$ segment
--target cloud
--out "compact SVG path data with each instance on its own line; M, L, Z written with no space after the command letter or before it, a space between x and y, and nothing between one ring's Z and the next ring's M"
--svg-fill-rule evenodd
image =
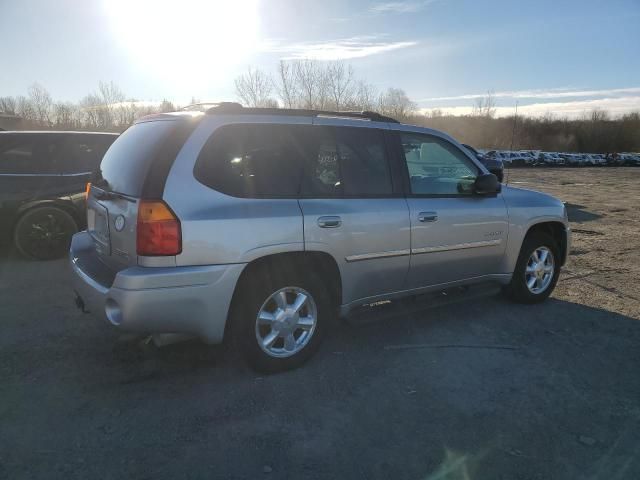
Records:
M512 91L492 92L493 97L497 99L502 98L525 99L554 99L584 97L610 97L625 96L631 94L640 94L640 87L631 87L629 88L608 89L594 90L572 90L565 88L544 89L536 90L526 90ZM469 100L473 100L486 97L487 93L483 93L465 94L463 95L425 98L418 101L422 102L446 101Z
M556 117L579 118L585 114L596 109L608 111L613 117L640 111L640 96L628 96L561 102L540 102L518 106L518 115L540 117L550 114ZM436 110L448 115L468 115L472 113L473 106L463 105L465 106L447 106L422 108L421 113L430 113ZM496 116L501 117L514 115L514 106L496 106ZM619 91L628 89L615 89Z
M425 0L421 1L400 1L379 3L370 8L370 12L378 14L389 13L413 13L421 10L430 4L434 3L437 0Z
M345 60L365 57L414 46L419 42L411 41L385 42L381 41L375 41L375 37L354 37L352 38L332 40L324 42L305 42L282 45L273 44L265 48L266 51L281 53L284 59L311 59L324 61L335 60Z

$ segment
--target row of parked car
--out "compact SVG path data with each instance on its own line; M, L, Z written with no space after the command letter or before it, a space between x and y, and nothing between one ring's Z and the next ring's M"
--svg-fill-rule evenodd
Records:
M640 166L640 153L573 153L545 152L537 150L505 151L495 150L486 150L478 153L485 158L502 161L506 167L547 166Z

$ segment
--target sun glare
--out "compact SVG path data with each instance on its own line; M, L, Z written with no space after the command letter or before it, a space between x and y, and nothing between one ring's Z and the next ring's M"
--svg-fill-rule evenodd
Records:
M258 39L258 9L257 0L238 0L228 1L206 0L105 0L104 5L115 36L133 62L157 75L163 81L184 86L194 86L200 84L215 84L229 74L229 70L247 60L248 55L255 50Z

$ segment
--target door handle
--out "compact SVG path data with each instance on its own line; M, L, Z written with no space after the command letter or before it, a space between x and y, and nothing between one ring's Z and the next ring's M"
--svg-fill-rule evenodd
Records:
M340 216L320 216L317 221L318 226L322 228L335 228L340 227L342 222Z
M437 221L438 217L437 212L420 212L418 215L418 220L421 222L432 222Z

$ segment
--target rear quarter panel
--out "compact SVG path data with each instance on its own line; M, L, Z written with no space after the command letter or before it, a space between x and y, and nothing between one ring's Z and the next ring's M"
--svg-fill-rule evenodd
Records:
M297 199L239 198L226 195L200 183L194 178L193 169L199 154L207 140L218 127L234 123L272 123L268 117L245 115L217 115L204 118L185 144L175 160L166 182L163 198L177 215L181 222L183 247L180 255L176 256L176 265L205 265L239 263L246 263L263 256L279 253L304 250L303 218ZM310 124L310 119L302 117L278 117L279 123Z

